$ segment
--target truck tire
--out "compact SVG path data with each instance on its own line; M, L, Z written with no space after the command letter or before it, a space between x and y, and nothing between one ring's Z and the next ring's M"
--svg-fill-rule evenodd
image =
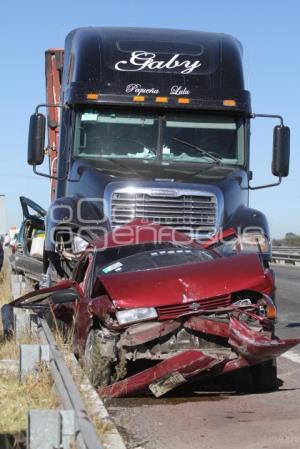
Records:
M251 367L251 372L253 385L256 391L265 392L277 390L279 385L277 377L277 366L276 359L272 359L267 361Z

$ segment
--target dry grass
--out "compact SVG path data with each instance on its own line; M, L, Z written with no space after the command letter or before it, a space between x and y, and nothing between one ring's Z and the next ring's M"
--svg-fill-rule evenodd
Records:
M100 418L94 415L91 418L96 430L96 432L100 440L104 437L106 433L111 433L113 430L114 432L114 427L112 423L107 420L103 420Z
M28 409L54 409L59 406L59 402L53 387L53 382L46 369L42 368L38 377L30 376L21 384L18 377L12 374L0 374L0 447L9 449L24 448L24 444L27 415Z
M52 307L49 310L49 316L45 319L49 325L54 336L56 342L59 348L63 352L73 352L73 344L75 332L75 326L77 318L77 313L74 314L72 320L72 324L67 326L63 322L58 320L53 312Z
M24 383L20 384L17 376L10 374L0 374L0 449L26 449L26 425L27 413L30 408L35 409L51 409L59 407L59 402L57 397L54 392L53 383L46 370L42 370L39 377L29 377ZM73 317L73 324L67 328L63 327L61 322L57 321L55 316L50 309L49 315L47 320L51 328L58 346L63 353L72 353L76 316ZM1 322L0 329L0 360L9 359L19 359L19 343L38 343L38 339L30 335L24 335L21 341L16 344L15 340L4 340ZM0 307L11 300L10 271L8 260L6 259L3 273L0 273ZM92 407L87 393L83 387L84 382L85 372L80 370L71 372L78 387L89 412ZM103 437L106 432L110 432L112 428L112 424L106 420L101 419L93 413L90 414L98 435Z
M19 348L16 344L15 340L13 339L9 340L5 340L4 341L2 332L1 331L0 350L0 360L4 360L11 359L17 360L19 353Z
M41 368L38 377L33 376L28 378L21 384L17 375L11 373L7 374L1 373L0 376L0 449L25 449L26 445L26 429L27 413L30 408L35 409L51 409L59 407L59 402L53 387L53 382L45 368ZM2 322L0 323L0 360L17 360L19 356L19 343L38 343L37 337L25 334L20 342L16 343L15 339L5 340L3 335ZM12 300L10 278L11 272L9 262L6 255L3 269L0 275L0 307L4 304Z
M11 292L10 273L11 275L10 267L7 255L5 255L3 268L0 274L0 308L11 300ZM18 355L18 349L16 343L12 340L8 341L4 340L2 325L2 321L1 319L0 328L0 359L17 359Z
M23 336L21 341L17 345L15 339L6 340L4 338L2 326L2 320L0 323L0 360L7 359L12 359L16 360L19 356L19 344L34 343L38 343L38 339L28 334ZM0 274L0 309L4 303L5 304L12 300L11 283L10 279L11 273L9 261L7 255L5 255L3 270Z
M0 273L0 306L1 306L6 303L7 303L12 299L11 294L10 273L11 273L9 261L7 256L5 255L3 267L2 271Z
M3 338L3 335L0 336L0 360L4 360L11 359L17 360L19 358L20 344L37 344L41 343L37 336L33 335L28 332L29 333L24 333L17 343L15 339L14 338L8 339L9 340Z

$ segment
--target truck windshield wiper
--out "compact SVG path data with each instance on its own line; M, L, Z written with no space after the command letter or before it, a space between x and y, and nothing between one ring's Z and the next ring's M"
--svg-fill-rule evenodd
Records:
M221 157L203 149L195 145L175 137L171 139L178 142L179 142L196 150L201 154L204 156L208 157L218 164L219 165L221 165Z

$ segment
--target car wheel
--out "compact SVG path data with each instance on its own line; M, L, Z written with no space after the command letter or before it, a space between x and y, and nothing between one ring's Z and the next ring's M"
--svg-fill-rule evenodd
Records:
M91 329L88 335L85 347L85 351L84 356L88 374L91 382L94 387L105 386L110 384L112 375L113 365L112 361L107 357L103 356L103 350L99 333L99 329Z
M272 359L267 361L251 367L252 380L255 390L263 392L272 391L277 390L279 385L277 377L277 366L276 359Z

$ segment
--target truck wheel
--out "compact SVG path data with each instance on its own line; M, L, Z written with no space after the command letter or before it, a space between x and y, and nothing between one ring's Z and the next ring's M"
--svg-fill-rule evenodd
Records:
M97 329L91 329L88 335L85 347L85 354L84 352L86 366L87 366L88 375L92 384L94 387L105 386L110 384L112 375L113 365L112 361L107 357L103 356L103 352L102 347L101 340Z
M252 376L252 380L255 390L262 392L272 391L277 390L279 385L277 377L277 366L276 359L272 359L262 363L255 365L250 368Z

